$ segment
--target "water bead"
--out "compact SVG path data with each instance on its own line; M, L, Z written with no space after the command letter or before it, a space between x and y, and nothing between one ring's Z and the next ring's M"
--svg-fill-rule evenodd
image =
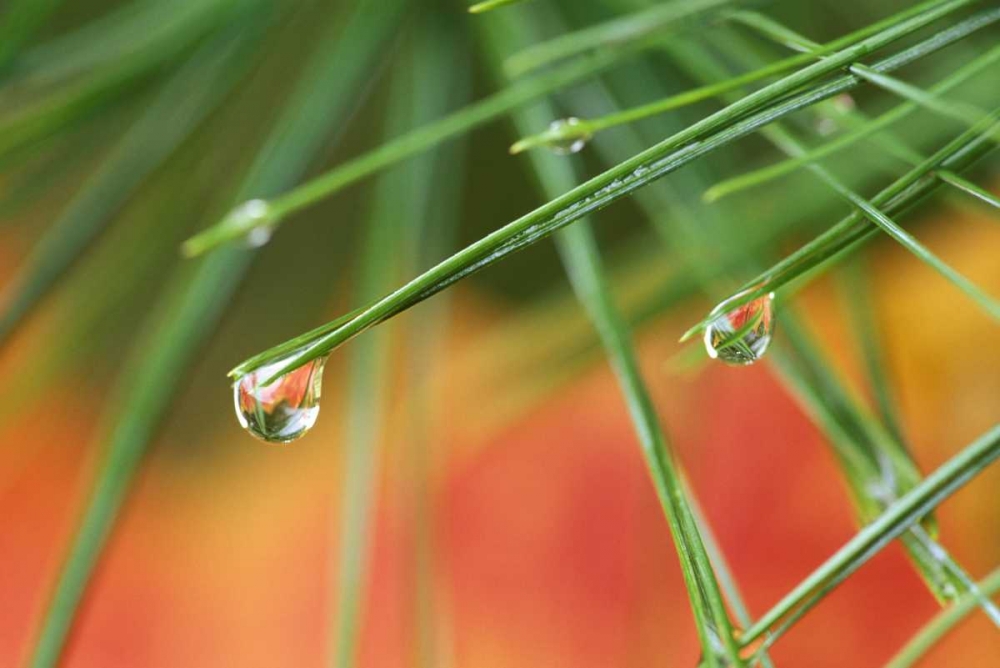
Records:
M722 312L725 302L712 312L713 318L705 329L704 344L709 356L735 366L751 365L763 356L772 340L774 323L773 306L774 294L770 293L729 311Z
M577 153L583 149L591 137L591 133L584 133L569 137L551 140L548 145L553 152L559 155L568 155ZM567 129L581 125L581 120L573 116L568 118L556 120L551 123L548 128L550 133L561 133Z
M298 439L313 427L317 419L320 407L322 375L326 358L321 358L287 373L268 385L263 384L286 364L285 359L260 368L241 376L234 384L234 400L237 417L242 427L255 437L268 442L287 443Z
M268 224L271 212L267 200L255 199L243 203L232 210L226 218L223 225L246 232L244 238L248 247L255 248L265 245L270 239L272 234L272 226Z
M261 227L253 227L246 235L245 240L248 247L253 248L258 248L267 244L271 239L273 231L269 226L263 226Z

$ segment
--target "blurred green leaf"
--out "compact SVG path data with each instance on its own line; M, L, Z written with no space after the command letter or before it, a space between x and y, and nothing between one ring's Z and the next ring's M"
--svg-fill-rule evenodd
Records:
M717 666L721 657L731 666L743 666L723 597L685 492L681 477L640 373L627 329L612 301L604 279L596 243L585 221L556 235L556 242L572 286L598 332L619 382L637 433L643 453L674 540L707 666ZM572 188L576 180L572 168L562 159L551 155L533 154L530 159L545 196L551 197ZM493 54L504 51L501 34L523 34L526 25L512 23L508 26L490 25L485 34L486 40L495 42L491 50L494 69L500 71L499 59ZM512 114L516 127L525 128L554 113L549 106L541 102L531 108Z
M0 72L6 69L10 62L26 42L31 39L35 32L61 4L64 0L9 0L6 7L0 16Z
M729 4L733 4L736 0L669 0L633 13L615 17L605 22L573 32L567 32L547 41L536 43L507 58L505 65L506 72L512 76L519 76L551 63L603 47L613 48L644 37L654 32L676 27L676 25L719 10Z
M116 389L105 427L107 448L47 611L30 664L34 668L50 668L57 663L80 601L147 446L170 404L177 386L205 337L209 334L246 269L252 254L246 250L233 248L220 253L193 267L183 266L169 282L165 294L129 360ZM263 146L240 191L243 197L268 194L299 178L330 127L330 120L344 115L351 106L352 98L400 15L394 12L379 13L383 22L369 21L362 8L345 26L338 21L327 39L321 45L285 106L283 114Z
M173 0L168 3L147 1L141 12L130 9L98 22L98 26L80 29L81 34L62 38L54 45L26 54L13 80L0 90L0 100L7 108L0 117L0 155L25 146L52 133L121 94L131 85L151 75L162 65L183 55L199 40L225 20L233 20L234 8L246 12L259 11L258 2L250 0ZM25 88L40 91L23 100Z
M344 415L345 481L338 487L343 490L342 526L339 535L339 571L332 597L338 620L334 632L329 665L344 668L355 665L371 535L376 517L374 509L378 499L383 428L387 419L385 388L391 386L391 330L378 331L350 351L348 362L348 398ZM363 302L375 297L396 280L407 226L427 230L435 162L433 155L426 155L385 172L376 183L370 198L370 210L356 275L355 300ZM424 20L408 35L410 44L402 53L404 66L396 68L390 89L384 133L388 138L444 115L450 105L453 87L469 76L453 63L466 62L454 30L444 30ZM449 78L427 78L428 72L439 72L447 66L452 70Z
M223 36L203 48L160 90L139 119L126 133L104 162L86 182L58 219L47 229L12 281L7 283L0 294L0 346L109 222L120 207L157 167L161 165L216 107L240 78L248 59L251 42L244 37Z

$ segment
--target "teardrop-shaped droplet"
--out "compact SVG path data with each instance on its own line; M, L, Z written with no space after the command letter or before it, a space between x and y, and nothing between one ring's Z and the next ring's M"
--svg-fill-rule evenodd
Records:
M591 134L589 133L576 133L569 137L552 139L548 145L553 152L559 155L568 155L577 153L583 149L591 138ZM549 126L549 132L554 133L562 133L581 125L580 119L573 117L553 121Z
M320 358L280 377L267 385L263 384L287 363L283 360L257 369L244 375L234 383L234 398L236 413L241 426L254 436L268 442L286 443L298 439L314 426L319 414L322 376L326 358Z
M731 365L741 366L752 364L762 357L770 344L773 334L774 319L773 312L773 292L734 309L722 312L723 304L716 308L717 314L713 311L714 318L706 327L704 343L709 356Z

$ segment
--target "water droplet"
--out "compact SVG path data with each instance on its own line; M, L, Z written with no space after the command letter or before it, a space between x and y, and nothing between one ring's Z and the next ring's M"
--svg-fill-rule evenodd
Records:
M583 149L591 137L590 132L584 133L577 133L572 136L554 139L550 141L548 145L553 152L559 155L568 155L577 153ZM573 117L553 121L550 125L548 129L550 133L559 133L566 132L570 129L581 125L580 119Z
M959 597L960 593L955 585L950 582L946 581L941 584L940 592L941 596L947 601L953 601Z
M248 232L245 238L248 247L257 248L264 246L270 241L273 231L271 227L267 226L263 226L261 227L254 227Z
M234 400L237 417L242 427L259 439L270 442L286 443L298 439L313 427L318 416L323 369L327 358L321 358L288 373L268 385L262 384L286 364L284 360L262 367L244 375L234 383Z
M273 229L269 222L271 211L267 200L255 199L243 203L232 210L226 218L223 224L227 227L246 232L245 241L248 246L254 248L262 246L270 240Z
M763 356L772 339L774 322L773 311L773 292L729 311L722 311L725 302L712 311L714 318L705 329L704 343L709 356L731 365L739 366L752 364Z

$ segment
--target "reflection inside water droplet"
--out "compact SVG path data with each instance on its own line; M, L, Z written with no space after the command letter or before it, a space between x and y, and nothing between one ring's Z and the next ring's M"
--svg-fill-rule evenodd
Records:
M568 155L577 153L583 149L591 137L590 133L574 133L573 136L551 140L548 145L553 152L559 155ZM569 131L581 125L580 119L573 117L553 121L549 126L549 133L561 133Z
M725 307L723 303L713 313L714 318L705 329L704 344L709 356L731 365L741 366L752 364L762 357L770 344L773 333L773 292L727 312L715 313Z
M288 373L268 385L262 384L287 363L283 360L260 368L243 376L234 383L234 399L237 416L241 426L257 438L270 442L286 443L298 439L313 427L318 416L323 369L327 358L321 358Z

